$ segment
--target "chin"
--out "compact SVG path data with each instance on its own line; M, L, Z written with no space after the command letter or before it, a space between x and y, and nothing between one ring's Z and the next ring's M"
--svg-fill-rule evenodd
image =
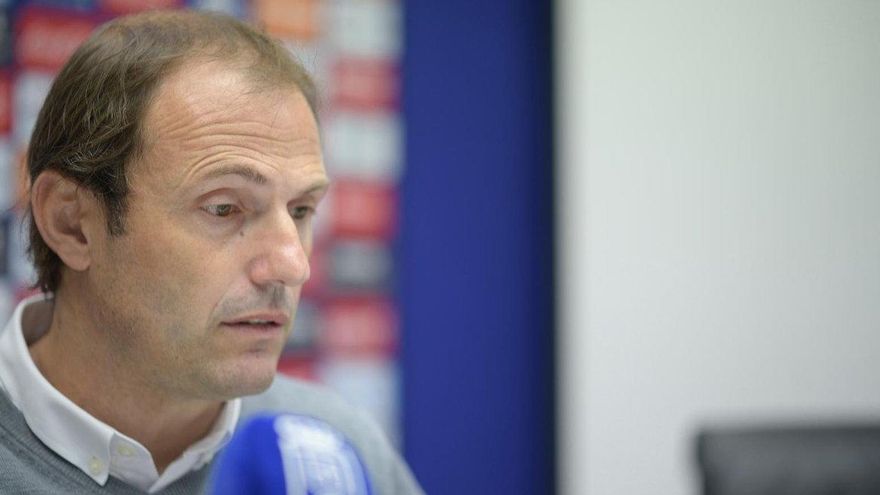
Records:
M237 392L233 394L231 398L247 396L260 394L269 388L273 382L275 377L274 371L272 374L257 380L252 381L237 388Z
M258 359L249 359L244 362L232 365L218 379L218 388L222 390L226 400L244 396L260 394L271 386L277 373L277 367L278 357L272 358L264 356Z

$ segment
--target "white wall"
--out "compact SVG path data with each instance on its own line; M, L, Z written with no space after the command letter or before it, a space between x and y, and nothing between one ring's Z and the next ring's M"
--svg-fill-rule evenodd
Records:
M560 0L557 4L561 334L559 338L562 492L573 495L696 494L691 437L699 425L767 419L880 418L880 2L872 0L654 1Z

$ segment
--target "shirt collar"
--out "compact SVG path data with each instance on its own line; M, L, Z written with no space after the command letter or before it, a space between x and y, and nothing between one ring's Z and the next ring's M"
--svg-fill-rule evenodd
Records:
M52 301L40 294L22 301L16 308L9 322L0 335L0 383L15 406L20 410L33 433L50 449L81 470L102 487L111 475L143 490L154 492L162 489L193 470L199 469L211 459L230 439L240 415L241 399L235 399L227 402L209 434L189 447L181 456L170 464L160 476L151 455L141 444L92 416L54 388L43 376L34 363L29 352L22 323L25 311L52 312Z

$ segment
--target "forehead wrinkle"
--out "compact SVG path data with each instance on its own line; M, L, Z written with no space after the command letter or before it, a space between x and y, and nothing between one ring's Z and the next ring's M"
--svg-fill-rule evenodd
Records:
M267 142L267 146L262 146L252 140L246 140L232 144L218 138L216 142L200 142L198 146L187 146L188 156L184 161L188 162L183 164L184 168L197 169L204 163L236 158L246 161L256 160L271 165L283 166L287 164L299 164L323 161L320 149L312 139L297 139L281 142Z
M314 139L298 138L287 142L280 154L267 157L265 150L256 148L247 144L241 145L230 145L222 143L201 147L190 151L185 158L180 170L180 180L176 181L179 186L204 179L204 169L208 167L229 165L235 164L250 168L255 164L267 165L276 173L283 175L287 173L310 168L316 165L322 175L326 176L324 169L321 151ZM250 150L253 154L243 153L242 150Z
M216 165L221 169L229 167L236 168L244 168L251 169L268 181L268 176L259 172L252 164L254 160L252 157L233 152L225 153L213 153L203 157L192 163L182 168L183 176L179 182L179 186L195 180L199 180L216 177L223 174L212 172L202 172L206 168ZM306 167L316 164L321 164L321 169L323 172L323 165L321 161L320 155L298 155L294 161L299 162L291 167L282 166L280 167L272 167L275 171L282 172L286 169L292 169ZM285 165L292 160L284 160ZM307 160L299 160L299 159L311 158Z
M183 139L178 143L174 143L176 148L187 153L206 156L226 152L250 152L262 158L286 160L304 154L316 154L317 147L304 145L301 139L286 139L279 136L272 137L244 132L236 133L216 133L206 132L201 135Z
M176 74L165 81L145 116L145 153L156 166L144 167L161 189L178 188L206 166L220 162L267 165L282 174L299 169L305 170L316 165L324 171L319 133L312 114L306 105L302 94L294 90L282 89L256 92L250 84L242 82L238 73L224 71L219 81L215 77L205 92L192 90L186 84L196 70ZM307 111L308 119L301 112Z
M159 121L151 128L152 144L177 141L186 142L215 137L219 139L229 139L235 141L242 139L284 142L288 140L287 136L295 135L301 130L296 127L281 128L251 119L246 119L224 111L217 111L218 118L214 119L208 114L179 119L168 126Z
M216 110L199 115L195 115L192 108L186 107L187 115L183 118L174 120L169 127L158 121L152 130L154 145L163 143L170 144L177 140L184 145L192 143L197 146L204 146L200 141L207 140L208 145L221 141L226 141L230 144L237 145L252 143L256 140L273 148L292 144L290 153L309 153L320 152L320 143L315 139L302 137L303 134L312 134L310 126L300 123L278 127L280 109L276 109L269 124L252 115L241 116L227 110ZM284 151L278 155L286 155Z
M148 110L145 121L149 124L145 130L145 137L151 138L149 144L165 141L173 141L182 137L187 140L197 139L207 134L223 134L253 138L258 134L281 138L282 134L301 132L305 130L299 125L290 126L286 130L277 127L277 113L281 110L277 107L270 123L260 122L260 116L255 117L251 110L252 99L240 92L224 91L222 105L218 105L217 99L201 95L192 96L183 91L175 91L173 87L161 93ZM241 131L242 126L252 126L252 132Z
M322 162L321 146L317 139L310 137L301 137L295 130L273 128L261 122L215 122L207 125L197 126L189 126L176 136L162 136L155 140L150 150L154 156L161 156L168 152L183 152L183 163L180 163L182 171L187 170L193 172L206 162L212 162L225 156L236 155L249 160L286 163L304 160ZM254 156L247 156L249 151Z
M293 97L305 106L310 124L294 119L297 130L302 131L304 127L316 126L313 113L304 95L296 86L284 84L266 86L255 80L242 67L227 60L204 59L196 57L176 68L160 82L151 103L148 107L145 122L156 124L147 127L162 126L175 133L181 128L187 127L187 120L197 126L202 124L203 119L210 121L212 114L219 114L234 118L237 109L246 112L255 100L262 100L275 110L275 116L290 106L282 103ZM171 120L170 125L162 125L162 120ZM207 78L206 85L200 84ZM272 118L271 122L273 126L276 119Z

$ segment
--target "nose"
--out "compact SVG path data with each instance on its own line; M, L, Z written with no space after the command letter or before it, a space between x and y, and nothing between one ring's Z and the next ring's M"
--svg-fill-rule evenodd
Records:
M249 268L249 275L253 283L259 286L278 284L291 287L296 287L305 283L310 275L310 270L308 257L310 240L307 232L301 232L293 218L285 212L266 219L260 227L254 227L260 231L254 233L254 243L248 244L255 249Z

